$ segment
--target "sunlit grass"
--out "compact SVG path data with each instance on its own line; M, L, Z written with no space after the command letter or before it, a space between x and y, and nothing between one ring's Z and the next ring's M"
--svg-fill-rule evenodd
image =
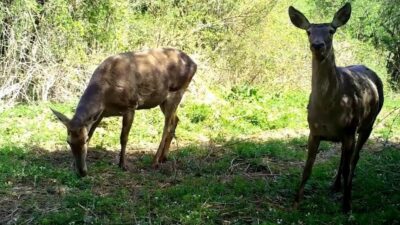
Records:
M42 224L88 223L93 224L125 223L150 224L259 224L343 224L349 221L354 224L390 224L395 222L399 211L399 191L397 187L400 155L395 141L399 136L399 122L396 118L399 99L396 95L387 95L385 106L379 119L373 136L362 153L354 181L353 214L349 217L341 214L340 195L330 195L329 188L339 161L339 145L323 142L312 177L306 186L306 196L299 211L292 211L291 205L306 156L307 129L306 116L307 93L292 93L268 94L257 88L242 88L223 94L215 94L217 100L212 104L197 102L189 95L180 108L178 114L181 120L177 130L178 141L172 144L176 151L172 151L168 162L157 170L151 169L152 151L156 150L161 134L163 117L159 109L141 111L137 113L128 144L128 172L121 171L117 166L121 118L109 118L103 121L90 144L88 158L89 176L79 179L73 171L72 157L65 142L66 132L64 127L52 114L49 107L53 107L72 117L75 104L55 104L19 105L0 114L0 123L5 125L0 131L0 174L1 200L8 203L0 207L0 215L8 221L13 219L19 223L26 221ZM386 139L387 148L382 145Z

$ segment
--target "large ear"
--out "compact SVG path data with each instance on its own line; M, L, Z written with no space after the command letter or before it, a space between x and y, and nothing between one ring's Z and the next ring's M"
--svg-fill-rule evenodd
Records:
M59 112L51 108L50 108L55 116L56 116L67 128L70 120L70 118L69 120L66 116Z
M336 12L334 17L332 23L331 23L334 28L337 28L341 26L345 25L350 18L351 14L351 4L348 2L340 9Z
M290 6L288 11L291 22L297 27L305 30L309 28L310 24L307 18L299 11L292 6Z

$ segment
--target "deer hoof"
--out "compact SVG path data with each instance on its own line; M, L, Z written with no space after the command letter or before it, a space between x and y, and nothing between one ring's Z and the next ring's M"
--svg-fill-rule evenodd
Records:
M337 193L341 192L342 188L340 184L338 184L334 183L331 187L332 188L330 188L332 193Z
M119 166L123 171L127 171L128 169L128 168L125 163L121 163L120 161Z
M351 204L349 203L345 204L347 203L344 203L342 209L343 213L346 214L351 214Z
M161 157L157 159L155 158L153 161L152 166L154 169L158 169L160 166L160 164L164 163L168 160L167 159L165 156L161 156Z
M299 202L295 201L293 204L293 210L297 210L299 207Z
M167 157L163 156L159 159L159 163L165 163L167 161Z
M155 169L159 169L159 163L157 162L153 162L152 164L152 168Z

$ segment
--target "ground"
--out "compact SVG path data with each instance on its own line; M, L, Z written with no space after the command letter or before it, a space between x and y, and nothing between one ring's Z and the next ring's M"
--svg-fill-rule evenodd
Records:
M182 122L177 131L177 140L172 143L172 150L168 161L156 170L151 167L151 161L160 138L162 117L154 116L158 111L145 112L138 116L130 137L127 161L128 171L122 171L117 166L119 150L118 140L120 119L109 119L104 122L92 140L88 155L88 177L78 178L73 169L73 160L69 149L65 143L65 129L51 114L47 105L21 105L5 111L0 117L1 124L13 124L2 131L0 150L0 224L399 224L400 203L399 172L400 149L398 135L399 123L395 120L398 99L389 102L378 122L372 136L363 150L353 183L353 211L349 216L341 213L341 194L332 194L329 189L337 168L340 154L340 145L324 142L321 146L313 173L306 186L305 199L297 211L291 207L306 156L307 129L302 122L297 128L288 118L288 122L269 121L278 125L274 128L249 130L249 127L224 130L229 125L221 125L221 133L213 135L217 130L207 132L198 127L217 127L220 122L212 118L207 123L207 112L205 118L188 110L194 108L198 111L200 106L185 105L180 112ZM69 105L54 105L59 108L70 108ZM250 114L251 119L259 117Z

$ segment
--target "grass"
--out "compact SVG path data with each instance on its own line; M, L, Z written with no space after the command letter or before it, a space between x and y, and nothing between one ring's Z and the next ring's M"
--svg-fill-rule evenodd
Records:
M353 189L353 212L349 217L340 213L341 194L330 194L329 188L338 165L340 145L323 142L312 176L306 186L306 197L297 211L291 209L294 193L299 181L306 154L307 126L305 122L307 95L303 93L293 93L269 95L256 89L245 88L218 95L218 103L210 104L196 102L190 95L179 110L181 122L177 130L178 141L175 141L168 161L156 170L151 168L152 156L161 136L162 116L158 109L138 112L130 136L128 155L128 171L124 172L117 167L119 143L120 119L114 118L106 119L95 133L88 156L89 176L79 179L73 171L72 156L65 143L66 129L51 115L49 104L21 105L5 111L0 116L0 123L6 128L0 130L0 223L11 224L399 224L398 215L400 211L399 169L400 154L398 142L400 127L396 109L400 102L396 95L387 96L386 104L374 131L374 135L366 145L357 168ZM67 114L72 114L74 104L52 104L51 106Z

